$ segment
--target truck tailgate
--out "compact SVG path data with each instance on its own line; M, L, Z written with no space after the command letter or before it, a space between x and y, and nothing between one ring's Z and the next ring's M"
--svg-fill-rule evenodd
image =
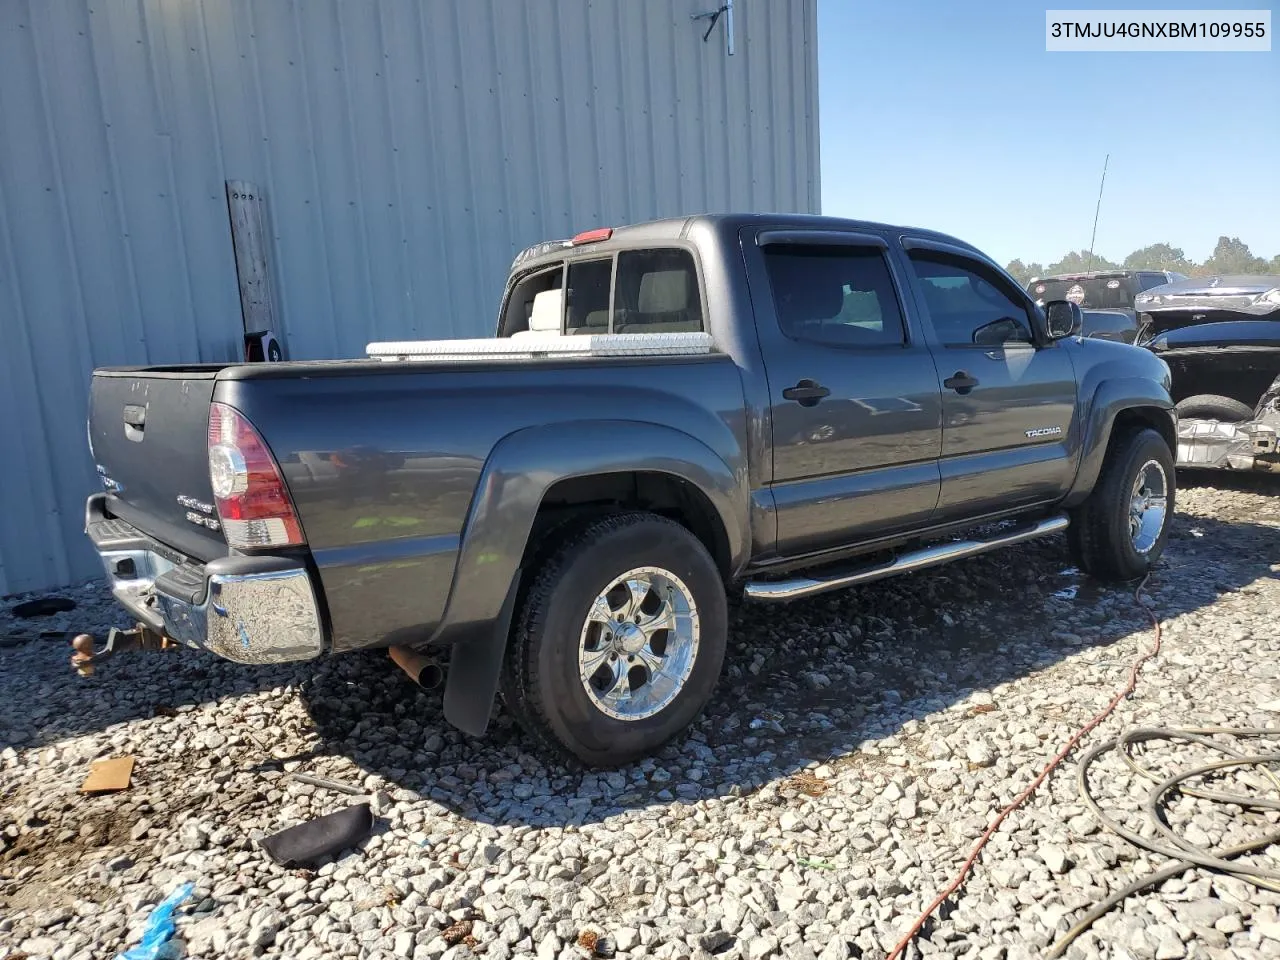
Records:
M228 549L217 522L208 469L207 440L209 412L219 366L203 366L126 370L101 370L94 373L91 393L89 435L98 475L108 496L108 510L150 536L194 558L205 561L227 555Z

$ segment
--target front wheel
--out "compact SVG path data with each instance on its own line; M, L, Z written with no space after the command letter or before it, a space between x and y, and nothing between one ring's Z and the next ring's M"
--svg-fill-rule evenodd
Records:
M1072 513L1068 537L1074 558L1083 571L1105 581L1127 581L1143 576L1155 565L1164 548L1175 503L1175 474L1173 453L1162 436L1148 427L1123 433L1113 439L1095 488L1086 501Z
M593 766L616 766L649 755L695 720L711 696L721 670L727 638L726 595L719 571L703 544L683 526L651 513L626 513L597 518L564 535L540 564L527 588L503 671L503 698L520 722L542 745L556 747Z

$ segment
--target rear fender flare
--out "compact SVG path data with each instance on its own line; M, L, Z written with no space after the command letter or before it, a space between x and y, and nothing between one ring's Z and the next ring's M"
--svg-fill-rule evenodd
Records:
M703 442L674 428L644 422L611 420L571 422L532 427L509 434L495 446L482 470L464 528L451 591L442 622L431 642L451 645L476 628L495 622L518 571L540 506L547 491L559 481L578 477L640 471L670 474L695 486L710 501L727 536L730 574L740 571L747 563L750 541L745 466L740 475Z

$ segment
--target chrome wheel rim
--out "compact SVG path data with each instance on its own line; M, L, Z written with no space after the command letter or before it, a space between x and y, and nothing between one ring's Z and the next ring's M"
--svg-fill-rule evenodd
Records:
M1129 510L1129 529L1132 543L1137 553L1146 554L1155 546L1164 528L1167 512L1168 482L1165 468L1158 461L1149 460L1139 469L1132 489Z
M633 721L652 716L670 705L680 693L693 670L699 644L700 631L697 608L690 590L678 576L660 567L639 567L612 580L592 603L581 633L578 658L581 684L596 708L616 719Z

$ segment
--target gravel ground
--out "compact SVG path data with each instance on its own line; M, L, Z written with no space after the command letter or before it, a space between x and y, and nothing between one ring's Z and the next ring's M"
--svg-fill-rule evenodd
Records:
M67 669L65 641L0 642L0 958L103 958L136 943L150 908L187 878L197 883L178 925L188 956L503 958L621 957L880 958L949 879L991 817L1122 683L1130 660L1152 640L1145 616L1123 589L1100 588L1068 570L1064 541L1054 538L871 587L783 607L737 606L727 671L711 708L689 735L652 760L604 775L547 764L501 711L485 739L469 740L442 723L439 694L419 693L380 656L356 656L314 666L247 668L184 652L125 657L86 680ZM1169 548L1149 592L1166 625L1165 652L1148 666L1137 692L1088 743L1114 735L1129 724L1279 726L1280 503L1273 480L1215 476L1184 489ZM1000 960L1037 956L1090 905L1164 862L1099 829L1078 797L1070 764L997 834L969 881L917 944L925 957ZM1280 957L1280 895L1210 872L1190 871L1114 911L1071 948L1071 957ZM273 866L254 842L266 834L361 799L289 780L291 770L356 784L372 795L377 827L362 849L310 873ZM69 589L79 608L43 621L18 621L0 604L0 638L51 630L104 630L120 619L96 582ZM1178 801L1172 820L1191 837L1217 845L1279 819ZM112 797L76 793L92 758L135 755L132 789ZM1108 759L1096 790L1118 811L1138 811L1146 790ZM1203 754L1157 747L1151 762L1165 768Z

